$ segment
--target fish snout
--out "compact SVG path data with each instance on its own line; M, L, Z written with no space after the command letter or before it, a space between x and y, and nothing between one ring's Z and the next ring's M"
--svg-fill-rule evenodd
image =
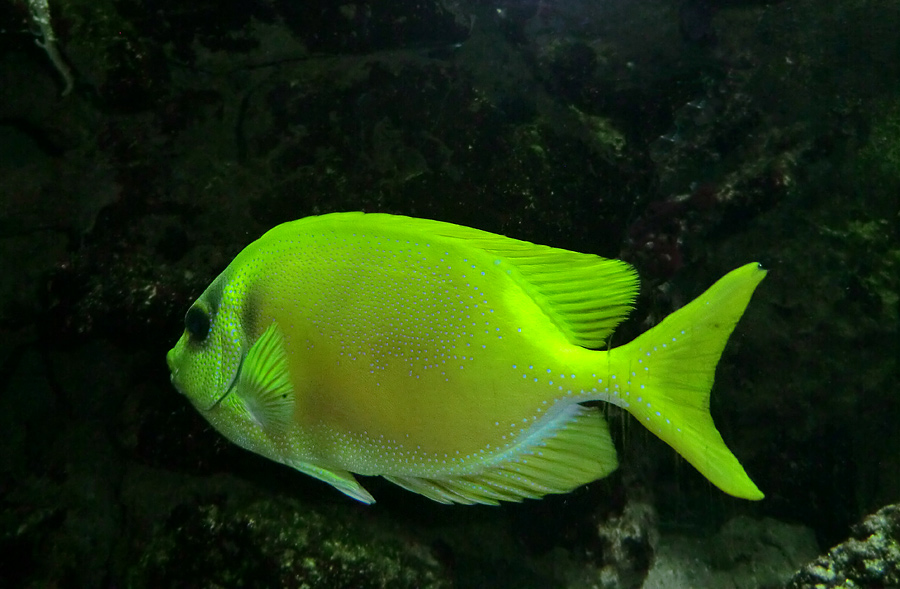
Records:
M179 384L177 379L178 375L178 369L175 363L174 358L174 354L175 350L173 349L167 353L166 358L166 362L171 374L170 375L170 380L173 385L180 394L184 394L184 392Z

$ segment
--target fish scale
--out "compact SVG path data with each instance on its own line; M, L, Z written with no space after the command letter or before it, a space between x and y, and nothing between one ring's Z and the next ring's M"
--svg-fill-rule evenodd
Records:
M315 342L318 352L302 351L286 336L285 346L294 372L315 372L328 395L295 407L295 418L310 425L321 425L327 434L346 433L355 443L343 446L350 471L373 475L387 468L411 475L413 467L425 467L434 474L434 464L466 460L492 445L493 452L510 445L524 430L523 424L534 421L547 394L532 382L517 383L506 368L526 357L531 347L529 332L547 331L537 308L527 300L512 315L494 320L495 310L484 294L495 273L506 273L501 263L478 263L456 252L440 251L427 242L417 243L375 235L357 234L347 237L315 236L306 244L307 254L320 264L303 281L286 273L272 282L267 305L291 312L289 301L314 300L313 306L324 311L314 321L317 330L306 339ZM335 270L350 251L362 263L345 272ZM420 461L427 456L431 461L398 468L414 448ZM387 268L384 262L404 255L414 266ZM263 305L258 311L280 323L289 319ZM388 438L402 451L386 451L383 439L403 430L403 438ZM398 294L389 287L400 278L407 278L407 289ZM498 397L481 395L482 389L509 391ZM255 255L261 261L278 252L278 247ZM490 417L473 421L473 413ZM390 403L377 402L389 394ZM349 245L334 248L335 241Z
M579 403L603 401L625 408L727 493L754 500L763 497L719 435L708 413L708 398L720 353L765 271L753 263L733 271L696 300L632 342L608 351L597 350L629 310L637 290L637 275L626 263L533 244L448 223L381 214L335 213L279 225L241 252L186 314L186 332L167 357L174 383L221 433L239 445L321 479L360 501L374 501L351 474L381 475L406 488L442 502L493 503L564 492L613 472L617 465L616 452L600 410Z

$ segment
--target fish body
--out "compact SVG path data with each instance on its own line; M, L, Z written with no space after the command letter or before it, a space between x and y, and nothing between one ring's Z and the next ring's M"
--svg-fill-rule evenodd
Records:
M630 309L639 285L635 271L625 262L538 245L448 223L383 214L337 213L307 218L277 226L243 250L186 313L184 334L167 356L174 384L216 429L238 445L323 480L362 502L375 501L351 474L380 475L408 489L444 503L496 503L565 492L609 474L617 467L616 452L600 410L581 403L600 400L622 407L681 454L724 492L748 499L763 498L718 434L708 411L709 392L722 349L765 271L752 263L733 271L693 302L629 344L606 351L598 350Z

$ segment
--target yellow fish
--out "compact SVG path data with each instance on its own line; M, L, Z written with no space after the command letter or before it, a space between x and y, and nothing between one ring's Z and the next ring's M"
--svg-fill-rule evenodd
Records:
M173 383L220 433L240 446L325 481L362 503L375 501L350 473L380 476L441 503L490 504L565 492L609 474L617 467L616 452L601 410L584 401L604 401L625 409L726 493L753 501L764 497L720 437L707 408L715 369L726 342L765 272L754 262L730 272L698 298L631 342L608 351L598 350L630 309L638 288L636 272L625 262L539 245L449 223L383 214L339 213L305 218L275 227L243 250L186 313L184 334L166 357Z

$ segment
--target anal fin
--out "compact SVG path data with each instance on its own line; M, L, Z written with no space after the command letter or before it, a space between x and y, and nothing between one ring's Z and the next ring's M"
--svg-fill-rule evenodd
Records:
M438 477L384 476L391 482L441 503L484 504L496 505L501 501L521 501L527 498L538 498L548 494L569 492L579 486L608 475L617 467L616 451L606 423L598 408L573 404L526 436L522 442L499 456L479 472L465 475Z

